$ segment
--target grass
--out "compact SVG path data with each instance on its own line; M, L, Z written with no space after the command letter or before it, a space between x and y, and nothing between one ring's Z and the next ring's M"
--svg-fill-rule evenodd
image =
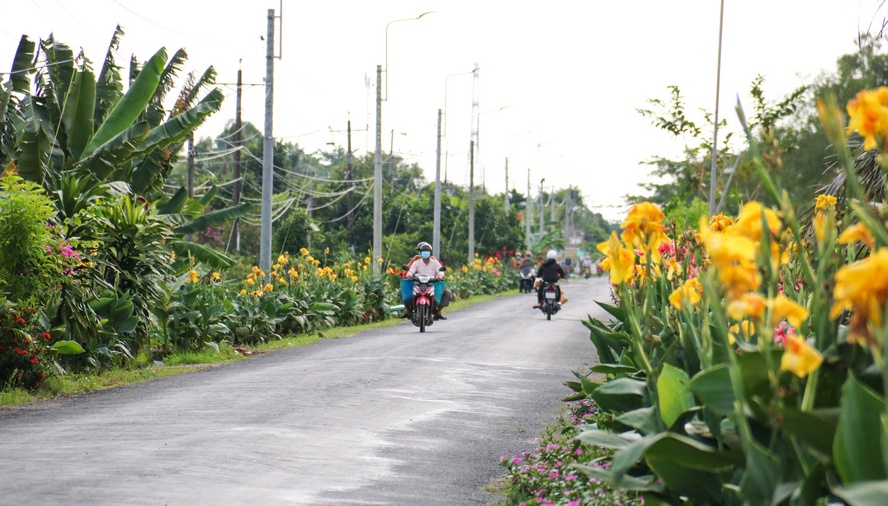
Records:
M176 352L164 358L162 366L144 358L128 367L104 370L94 374L70 374L48 377L43 386L32 392L19 388L7 387L0 389L0 409L59 396L71 396L93 391L138 383L161 377L171 376L198 371L216 364L226 363L277 350L310 345L321 339L337 339L351 337L362 331L389 327L405 322L397 317L387 320L354 326L333 327L308 334L292 334L280 339L254 345L232 347L224 343L201 351ZM495 295L481 295L453 302L446 311L450 311L493 300L498 297L511 296L511 292Z

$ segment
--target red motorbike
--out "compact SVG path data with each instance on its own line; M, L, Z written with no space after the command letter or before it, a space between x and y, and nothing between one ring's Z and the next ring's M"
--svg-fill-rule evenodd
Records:
M425 332L426 327L433 324L436 306L435 292L436 288L436 279L428 275L420 275L418 274L413 276L413 288L412 297L413 307L411 320L415 326L419 327L420 332Z

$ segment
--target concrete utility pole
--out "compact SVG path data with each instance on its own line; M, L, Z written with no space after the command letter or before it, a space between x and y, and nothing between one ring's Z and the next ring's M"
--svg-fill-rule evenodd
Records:
M266 84L264 137L263 150L263 172L260 247L260 268L270 273L272 243L271 238L272 216L273 170L273 151L274 147L273 126L273 90L274 68L274 9L268 9L267 17L266 58Z
M543 184L546 178L542 178L540 184L540 190L538 196L537 206L539 210L539 232L540 237L541 239L545 232L544 227L544 216L545 206L542 201L544 189Z
M510 203L509 196L509 175L508 168L509 161L507 156L505 159L505 187L504 194L505 208L504 210L506 215L508 216Z
M436 159L435 184L434 193L433 224L433 255L440 259L440 245L441 203L441 153L442 131L442 110L439 108L437 112L437 136Z
M527 187L527 191L525 201L525 211L524 215L525 225L525 239L526 247L529 249L531 245L531 215L532 211L531 204L531 189L530 168L528 168Z
M569 237L570 229L569 217L570 213L571 206L570 189L568 188L565 198L564 205L564 234L563 249L567 249L570 245Z
M241 133L242 127L242 70L239 68L237 76L236 99L236 109L234 141L235 152L234 153L234 177L235 181L232 200L232 205L236 206L240 204L240 198L242 186L242 174L241 155L242 137ZM239 218L236 218L232 226L231 237L226 251L230 251L233 245L235 251L239 252L240 248L240 243Z
M479 136L480 113L479 106L479 91L480 87L479 80L479 65L476 63L473 70L473 96L471 122L471 142L477 151ZM474 162L477 158L477 152L470 157L470 164ZM474 258L469 258L470 263Z
M470 167L468 211L468 264L471 264L474 260L474 224L475 226L474 219L475 216L474 209L474 142L473 139L470 143Z
M351 122L349 118L347 125L347 168L346 179L349 186L353 186L352 144L351 135ZM347 232L350 240L351 231L355 220L354 214L353 191L349 191L347 198L347 207L348 211L347 218Z
M195 160L194 137L193 133L191 133L188 138L187 147L187 166L186 179L187 193L189 198L194 198L194 178Z
M551 187L551 194L550 199L551 197L550 218L550 222L554 223L556 220L556 202L554 186L553 184Z
M374 277L380 275L380 267L378 259L382 257L382 168L381 145L381 113L382 109L381 104L382 100L381 89L381 76L382 72L381 65L377 65L376 121L376 132L374 166L374 216L373 239L373 256L372 260Z
M716 98L714 114L714 126L712 150L711 162L709 212L711 218L715 213L716 201L715 203L716 195L717 171L717 154L718 150L717 145L718 121L719 94L720 90L720 75L722 47L723 15L724 9L724 0L721 0L719 32L718 55L716 87Z

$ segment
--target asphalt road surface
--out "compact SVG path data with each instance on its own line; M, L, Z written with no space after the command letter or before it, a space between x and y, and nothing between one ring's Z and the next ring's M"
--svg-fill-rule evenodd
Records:
M558 414L571 372L598 361L582 321L587 315L604 316L593 300L608 300L607 278L573 279L563 285L570 302L549 322L539 310L531 310L533 295L517 295L447 313L448 320L434 323L424 335L407 322L388 328L362 332L350 338L327 340L177 377L0 411L0 505L146 504L151 505L296 504L470 505L496 503L491 486L505 475L498 459L536 448L533 440Z

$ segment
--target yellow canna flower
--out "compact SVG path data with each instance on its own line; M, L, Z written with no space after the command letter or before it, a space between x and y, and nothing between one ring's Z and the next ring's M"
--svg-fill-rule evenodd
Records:
M278 280L279 284L286 284L287 281L286 280L284 277L279 277Z
M631 281L634 275L635 260L636 256L632 248L625 246L615 232L612 232L611 237L605 242L598 244L598 250L605 254L610 260L610 281L614 284L619 284Z
M246 289L242 289L239 293L241 294L239 295L245 295L247 293Z
M285 265L287 264L289 260L288 259L285 255L280 255L277 260L278 264Z
M272 284L266 284L264 288L266 292L272 292L274 288Z
M730 226L734 223L733 219L720 213L711 217L709 220L709 229L713 231L722 232L726 230Z
M192 283L197 283L199 282L199 278L198 273L194 270L190 270L189 273L189 281Z
M610 272L611 264L610 258L605 257L601 260L600 260L599 264L602 268L602 270Z
M261 269L258 273L258 276L261 277L265 277L266 275L267 274L263 271Z
M827 211L831 206L835 206L837 202L836 196L822 194L817 196L815 202L815 211Z
M878 94L862 89L847 105L847 111L850 116L846 135L850 135L855 131L864 138L864 149L869 150L877 145L877 138L880 134L884 135L886 120L888 120L888 110L880 103Z
M254 280L251 278L249 278L245 280L245 282L246 284L252 286L254 284Z
M384 261L382 257L379 257L377 260L378 263L382 264Z
M463 273L467 273L468 271L468 267L464 265L461 268L461 269Z
M211 277L215 280L217 280L217 281L221 279L221 275L217 272L216 273L215 271L211 273Z
M809 315L809 311L802 306L791 300L780 292L775 298L768 302L768 306L772 309L772 325L776 326L781 321L785 319L795 328L800 329L803 321L807 319Z
M326 253L324 254L329 254L330 250L329 246L328 248L327 246L324 251Z
M848 341L865 343L875 346L879 344L873 334L873 329L882 326L883 312L888 294L888 249L884 248L878 250L865 259L843 267L836 273L833 294L835 301L830 313L830 318L836 318L846 309L854 312L849 325Z
M853 244L860 241L870 249L873 249L874 245L874 238L866 226L861 222L860 222L848 227L838 236L838 244Z
M278 273L275 271L274 270L271 274L271 277L274 278L278 277Z
M665 217L662 211L654 204L646 202L633 205L621 226L624 230L620 236L625 243L639 249L644 252L650 252L650 260L655 263L659 263L660 259L659 247L664 242L668 241L668 237L663 232L666 226L662 223Z
M369 257L365 257L364 262L365 264L369 264L371 261L370 257L368 256Z
M257 266L253 266L252 268L252 272L255 276L256 275L260 272L260 270Z
M692 305L696 307L700 301L702 296L702 285L697 278L687 279L684 284L672 292L668 298L669 302L678 310L682 310L686 304Z
M280 264L276 263L275 265L274 263L272 267L273 271L279 270L281 266Z
M818 368L822 362L822 356L819 351L808 344L801 336L791 335L786 338L786 347L782 357L780 368L791 372L802 379Z
M749 337L755 333L755 325L749 321L742 321L741 323L732 325L729 329L728 339L730 344L734 344L736 340L736 336L742 336L745 341L749 341Z
M358 277L353 275L352 277L351 275L351 279L353 282L358 281L359 278Z
M733 319L738 321L747 318L758 319L763 316L766 308L766 301L763 296L755 292L749 292L734 300L730 301L727 307L728 315Z
M826 237L827 227L827 218L828 216L826 212L817 212L814 218L812 223L814 230L818 243L822 243Z
M729 232L739 233L755 241L760 241L763 235L762 222L762 214L764 214L768 229L773 236L779 237L781 226L780 219L773 210L763 207L761 203L755 201L751 201L743 206L738 217L736 222L729 228Z

